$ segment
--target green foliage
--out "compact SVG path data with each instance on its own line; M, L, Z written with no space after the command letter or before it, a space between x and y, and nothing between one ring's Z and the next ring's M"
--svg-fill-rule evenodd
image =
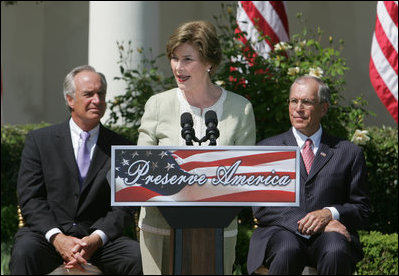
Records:
M238 231L236 249L236 258L235 262L233 266L233 275L240 275L247 274L247 256L249 248L249 243L253 230L252 216L252 212L250 208L245 208L239 213L238 226Z
M16 205L16 186L18 174L18 170L20 163L21 154L23 149L25 138L27 134L30 130L49 125L45 123L41 123L43 124L38 124L22 126L10 126L6 125L1 127L1 198L1 202L2 206L9 205L11 204Z
M360 232L360 240L363 246L364 254L365 255L362 261L357 264L357 273L360 275L398 275L398 237L397 233L391 234L381 234L380 232L372 231L368 233L366 232Z
M18 224L17 207L14 203L14 205L11 204L6 206L1 205L1 240L2 242L6 242L11 241L18 228Z
M224 11L221 15L213 17L218 23L219 35L225 59L221 68L215 77L218 83L228 90L238 93L250 100L254 106L257 130L257 141L285 131L290 127L287 101L291 84L300 75L311 75L321 78L331 89L331 105L328 113L323 119L323 126L327 131L340 137L346 138L354 129L363 127L363 118L369 113L362 107L367 103L360 98L353 101L350 106L343 106L340 101L344 99L340 94L344 88L344 73L349 69L341 55L343 43L335 44L333 38L329 37L325 42L328 46L323 46L324 33L319 27L316 31L308 30L305 26L302 34L293 34L290 41L276 44L273 51L269 52L268 58L255 54L251 47L252 41L244 44L237 39L245 34L241 33L233 33L237 25L235 12L237 4L227 5L221 5ZM261 36L259 40L270 39L266 36ZM300 23L304 24L304 20L298 15ZM248 60L252 61L252 66L248 66Z
M380 128L376 127L367 128L370 140L362 145L367 164L368 172L368 183L372 208L370 229L381 231L384 233L392 233L397 232L398 228L398 140L398 128L384 127Z
M1 241L1 275L10 275L9 265L11 248L12 246L12 241L6 242Z
M131 46L131 41L129 41L126 48L123 42L117 42L120 58L119 63L121 76L113 79L125 81L126 89L124 94L117 96L112 100L108 102L111 113L107 124L114 125L121 122L123 125L137 128L140 124L140 121L144 111L144 106L149 97L158 92L167 90L173 87L174 81L172 77L165 78L160 72L159 68L157 66L157 61L164 55L162 54L157 56L153 59L151 58L147 58L143 49L139 48L136 51L142 54L142 59L137 68L132 68L132 64L133 50ZM152 53L150 48L150 57Z

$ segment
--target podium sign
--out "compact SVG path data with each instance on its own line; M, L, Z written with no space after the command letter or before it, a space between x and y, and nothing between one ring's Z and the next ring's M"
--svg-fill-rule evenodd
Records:
M299 206L299 193L300 189L299 166L300 155L298 147L280 146L234 146L172 147L150 146L112 146L111 183L111 205L116 206Z

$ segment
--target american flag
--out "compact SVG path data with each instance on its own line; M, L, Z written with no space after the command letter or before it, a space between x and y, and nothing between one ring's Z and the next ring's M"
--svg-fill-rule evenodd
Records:
M377 14L376 18L375 31L372 38L371 55L369 67L370 80L378 96L397 123L398 121L398 1L378 1L377 6Z
M255 202L265 205L291 204L296 207L297 201L297 192L299 188L297 170L298 163L296 147L285 150L264 150L265 147L255 147L251 150L247 149L233 150L224 148L218 149L207 149L196 147L186 147L166 149L161 149L154 147L126 146L122 149L116 148L113 152L113 169L114 174L112 183L114 187L115 197L114 202L129 205L144 205L165 206L169 205L202 206L250 205ZM266 182L257 184L246 182L252 176L253 181L258 177ZM234 174L228 174L234 169Z
M252 41L253 47L257 54L267 58L269 53L273 48L276 43L289 41L289 29L285 3L284 1L238 1L237 16L236 18L238 26L236 32L244 32L248 35L240 39L245 45L247 41ZM270 40L258 40L262 35L266 35L270 37Z

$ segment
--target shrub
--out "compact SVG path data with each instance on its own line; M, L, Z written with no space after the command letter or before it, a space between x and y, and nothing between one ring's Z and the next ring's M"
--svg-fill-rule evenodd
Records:
M3 242L2 240L1 245L1 275L9 275L10 273L9 267L10 255L12 244L9 240L9 242Z
M398 275L398 237L397 233L391 234L381 234L380 232L372 231L370 233L364 232L360 232L360 240L363 246L364 254L365 255L362 261L357 264L357 271L359 275Z
M370 140L363 145L360 145L364 150L368 171L368 184L371 200L372 211L370 220L371 222L370 229L380 231L384 233L392 233L397 232L398 228L398 139L398 132L397 128L385 127L380 128L374 127L365 128L369 134Z
M174 81L172 77L164 77L157 66L157 62L164 54L159 55L153 58L151 48L149 51L150 58L147 58L144 50L140 48L136 50L142 54L142 61L137 65L137 69L132 67L132 55L134 50L131 46L131 42L130 40L126 46L123 42L117 42L120 59L118 62L120 69L121 76L113 79L125 81L127 90L107 103L110 109L110 118L106 123L110 125L114 125L122 123L123 125L137 128L140 124L141 118L144 112L144 106L149 97L158 92L167 90L173 87Z
M43 123L41 124L35 124L23 126L10 126L6 125L1 127L1 160L4 162L1 162L1 205L16 205L16 186L21 155L24 144L25 138L27 134L30 130L34 129L48 125L48 124Z

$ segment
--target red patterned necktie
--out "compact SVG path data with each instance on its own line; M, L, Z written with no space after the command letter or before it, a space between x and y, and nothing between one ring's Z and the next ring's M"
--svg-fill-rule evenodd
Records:
M312 147L312 141L311 139L307 139L305 143L305 145L302 151L302 155L306 169L307 173L309 174L310 169L312 165L314 159L314 155Z

